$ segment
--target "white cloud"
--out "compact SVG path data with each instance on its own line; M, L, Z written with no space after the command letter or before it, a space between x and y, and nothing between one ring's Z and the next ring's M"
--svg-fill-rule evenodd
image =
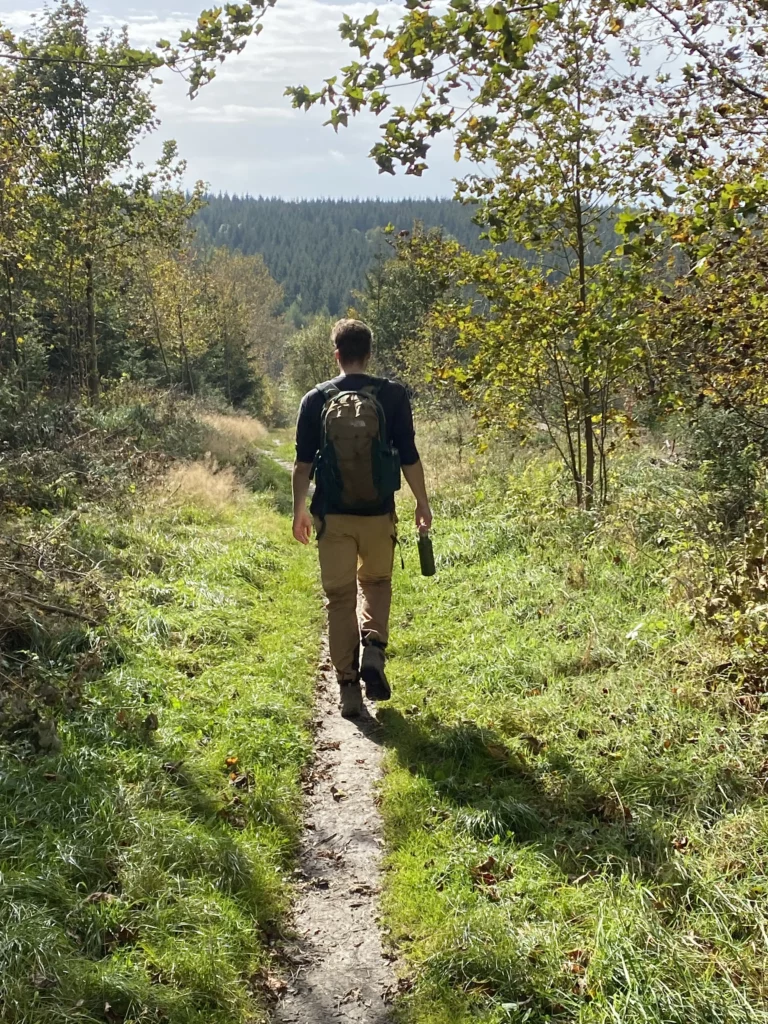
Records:
M187 182L203 178L215 190L294 196L333 195L446 195L452 192L451 179L456 170L448 143L435 146L432 169L421 179L381 176L367 154L377 136L377 119L367 113L353 120L349 128L336 134L322 123L328 118L328 110L294 111L284 94L286 86L304 84L314 88L349 62L354 55L337 31L345 13L358 18L374 8L374 2L338 3L319 0L277 0L275 7L266 13L263 33L250 41L242 54L228 58L194 101L188 99L185 84L177 74L166 73L154 96L162 127L142 145L139 158L150 163L160 152L163 138L175 138L188 167ZM131 41L136 47L153 47L160 38L175 40L184 28L193 26L200 10L195 6L184 12L163 3L123 6L115 0L91 0L94 27L128 25ZM14 12L2 14L2 22L18 32L29 26L30 13L42 4L23 0ZM388 21L398 18L403 8L399 1L382 5L382 17Z

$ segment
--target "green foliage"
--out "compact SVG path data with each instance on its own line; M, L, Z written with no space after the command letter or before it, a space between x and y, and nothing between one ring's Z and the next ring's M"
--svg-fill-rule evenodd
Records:
M2 130L10 146L20 150L19 179L32 183L24 198L34 217L24 240L35 244L32 251L16 252L5 262L6 300L4 334L11 343L6 355L13 359L21 331L16 307L29 308L30 296L24 292L25 277L44 266L56 291L60 291L69 311L64 352L71 377L76 362L82 364L91 398L97 399L100 388L99 349L96 331L96 293L102 286L102 263L116 259L132 232L126 224L126 212L148 188L148 183L127 174L132 148L154 128L154 109L148 97L150 70L157 58L131 49L125 29L116 37L106 30L95 41L89 38L84 4L74 0L48 10L39 27L28 37L5 43L19 58L8 80L10 110L6 109ZM75 328L73 307L78 307L80 331Z
M364 291L355 294L355 315L369 324L374 334L376 363L381 370L388 372L404 371L407 381L424 389L426 373L433 360L419 369L408 364L413 361L416 340L434 304L446 295L450 282L439 263L419 259L416 254L442 240L442 232L438 229L426 230L417 222L412 231L403 231L374 257L372 268L367 274Z
M442 230L473 251L481 246L480 228L473 223L471 209L451 200L330 200L290 201L276 198L229 196L206 196L206 204L194 218L201 245L226 246L247 254L261 253L272 276L284 287L286 305L293 307L292 321L299 328L314 314L326 313L335 317L344 316L356 290L364 289L366 274L373 271L389 248L382 240L382 230L391 224L396 232L412 230L416 222Z
M437 577L426 581L417 575L415 552L406 554L409 572L398 580L394 611L393 703L381 715L389 755L382 804L391 852L384 903L393 940L404 950L413 984L401 1008L402 1020L423 1023L571 1020L603 1024L615 1021L748 1023L768 1019L762 985L762 934L766 827L763 695L753 696L727 665L730 652L710 629L690 618L675 596L683 553L660 545L651 521L661 507L672 526L674 495L696 501L698 475L647 451L619 460L616 508L599 519L563 509L552 485L552 467L533 462L518 466L494 501L499 482L479 475L462 488L455 482L436 499Z
M32 396L11 386L0 387L0 440L5 454L0 468L0 515L16 509L24 514L31 509L47 513L76 508L81 500L111 494L116 500L153 465L152 450L161 450L166 456L191 457L202 453L203 431L190 404L169 393L162 396L126 381L106 392L97 408L62 403L48 397Z
M243 257L215 249L203 255L190 251L190 219L201 206L201 186L186 195L178 189L181 171L174 143L166 143L157 165L149 171L131 164L136 145L158 126L149 93L158 56L132 49L126 31L89 33L86 8L77 0L62 1L46 12L36 28L18 39L6 31L0 44L13 63L0 71L0 161L0 368L29 396L49 386L71 401L87 395L95 404L106 381L128 377L172 386L223 393L231 404L257 403L265 372L279 366L282 325L276 312L282 295L259 257Z
M714 406L706 402L699 410L693 422L686 454L705 471L707 481L713 490L711 501L720 521L728 528L734 528L756 509L765 477L765 467L768 456L768 423L758 418L745 418L741 410Z
M311 390L317 384L334 377L339 371L333 355L334 348L330 338L333 320L323 316L316 316L307 326L300 329L291 336L286 346L287 364L286 370L288 380L297 395L302 395Z
M550 286L565 278L556 306L570 311L539 328L535 300L526 304L533 331L533 359L527 360L520 343L491 345L486 367L477 364L484 413L488 394L501 393L495 420L501 425L525 403L535 404L569 470L578 502L588 507L607 494L607 453L618 440L609 428L621 415L625 390L635 382L622 371L647 372L650 355L641 343L640 282L656 263L660 242L699 248L699 258L717 254L717 241L707 248L699 237L714 227L743 230L764 203L762 121L757 111L766 97L766 72L760 60L768 25L764 4L737 6L702 2L649 3L626 0L623 11L607 0L569 0L565 3L501 6L462 0L441 13L415 0L398 21L381 26L377 13L343 21L341 34L360 55L315 92L304 86L288 90L296 107L328 104L335 131L364 107L385 118L372 153L381 170L393 173L397 163L416 176L426 170L431 140L442 133L453 136L457 159L469 158L475 167L457 186L457 195L481 204L479 217L492 241L514 240L537 252ZM599 222L604 208L620 208L625 244L614 253L600 254ZM412 82L420 89L416 103L399 105L390 87ZM463 280L481 290L488 262L482 254ZM486 300L470 311L480 324L488 311L503 321L486 289ZM669 73L679 48L694 59L677 74ZM513 263L506 270L513 279L525 279L524 270ZM544 388L539 387L543 349L547 350ZM458 315L453 326L476 341Z
M636 327L638 276L650 261L639 251L635 273L626 268L610 243L604 253L606 210L633 203L643 194L655 156L647 142L617 129L614 117L625 118L624 104L639 74L616 75L611 57L621 27L610 4L573 1L543 11L461 4L438 16L414 3L398 25L380 29L376 18L345 22L341 31L363 58L345 68L341 85L332 80L315 96L294 93L294 104L331 103L342 122L363 107L391 106L377 91L385 83L403 78L424 84L420 98L411 108L392 106L373 154L382 170L393 172L397 160L413 175L425 170L430 138L444 132L454 133L457 158L468 156L477 168L457 185L457 196L481 204L478 216L492 242L514 241L538 257L536 271L494 250L464 254L454 245L434 254L437 265L465 291L435 323L479 355L470 378L462 365L454 372L459 385L477 384L476 401L486 419L506 427L533 405L569 470L577 502L587 508L608 496L607 454L614 440L608 433L621 408L620 388L632 384L623 373L643 356ZM454 103L454 90L469 91L470 107ZM426 273L427 256L417 265Z

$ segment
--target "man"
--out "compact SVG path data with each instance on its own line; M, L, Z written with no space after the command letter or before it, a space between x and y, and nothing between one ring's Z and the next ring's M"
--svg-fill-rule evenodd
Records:
M294 506L293 535L298 542L308 544L314 527L317 534L322 583L327 601L330 655L339 681L342 715L356 718L362 711L361 677L369 700L387 700L392 695L385 673L385 651L388 640L396 525L394 490L400 485L397 460L416 500L416 528L429 531L432 519L422 464L415 445L413 419L407 392L401 384L368 375L373 343L370 329L361 321L345 319L336 323L330 335L341 374L311 391L302 399L297 422L295 463L292 477ZM309 512L305 505L314 469L315 486ZM362 595L361 623L357 614L358 581Z

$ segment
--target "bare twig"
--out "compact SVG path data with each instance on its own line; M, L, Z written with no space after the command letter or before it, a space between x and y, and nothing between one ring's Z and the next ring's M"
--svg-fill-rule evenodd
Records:
M79 611L58 606L41 601L36 598L26 594L8 593L7 598L21 602L26 602L42 610L74 618L83 621L92 626L97 626L98 622L91 617Z
M45 544L49 542L56 534L68 526L74 519L78 518L80 514L80 510L76 509L65 519L56 526L42 539L42 543Z

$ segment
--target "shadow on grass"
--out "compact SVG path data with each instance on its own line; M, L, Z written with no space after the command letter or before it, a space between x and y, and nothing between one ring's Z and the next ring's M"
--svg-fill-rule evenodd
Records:
M510 748L508 738L469 722L449 726L428 715L408 716L393 708L383 708L378 712L379 728L363 727L372 740L396 751L400 764L413 774L429 781L437 797L453 809L457 827L481 843L512 836L517 842L533 844L575 883L607 872L659 882L681 881L678 867L670 868L674 848L669 841L663 804L635 816L612 785L601 791L580 771L567 751L546 746L546 763L537 762L538 742L534 737L521 736L523 751ZM542 784L543 773L556 773L559 781L556 795L547 792ZM531 756L526 756L528 742Z

